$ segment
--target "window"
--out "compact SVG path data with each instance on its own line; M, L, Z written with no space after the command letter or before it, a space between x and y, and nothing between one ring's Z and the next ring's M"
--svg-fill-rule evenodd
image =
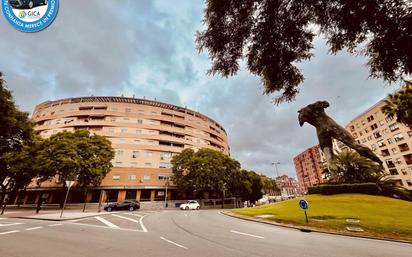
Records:
M159 174L158 176L158 180L166 180L170 179L170 175L168 174Z
M388 168L392 168L396 166L395 165L393 161L391 160L393 159L387 159L386 161L385 159L386 165L387 163Z
M383 120L380 120L379 123L382 127L385 123Z
M111 122L115 122L116 121L116 117L111 117L110 120Z
M141 140L135 139L134 142L136 144L140 144L141 142Z
M397 158L396 160L396 164L402 164L402 162L400 158Z
M376 139L382 137L381 133L378 131L376 132L373 133L373 134Z
M146 155L149 156L153 156L153 153L151 152L147 152Z
M389 125L389 129L392 131L394 131L398 129L399 129L398 124L396 123L392 123L394 124Z
M136 134L141 134L142 132L142 130L140 129L136 129Z
M365 119L364 121L363 119L361 123L363 124L361 125L363 125L367 124L366 123Z
M137 158L139 155L139 151L133 151L132 158Z
M147 162L146 161L145 166L151 166L153 164L151 162Z
M408 186L412 186L412 182L410 180L406 180L406 182Z
M368 136L367 139L369 141L373 140L372 139L372 136Z
M350 127L350 131L353 132L355 131L355 128L352 124Z
M397 170L398 169L393 168L395 169L389 169L390 174L393 175L399 175L399 174Z
M149 181L151 177L148 175L144 175L143 178L143 180L147 181L148 179Z
M400 133L396 134L394 136L395 141L398 142L404 139L403 135Z
M113 175L112 178L114 180L120 180L120 175Z
M409 150L410 149L407 143L405 143L398 145L398 146L401 152L404 152Z
M137 121L138 124L142 124L143 122L143 120L139 119Z
M123 144L126 143L126 139L122 138L120 140L119 138L119 143Z
M169 152L161 152L160 155L160 159L162 160L166 159L171 158L171 153Z
M398 152L396 148L393 148L391 149L394 154L396 154Z
M368 141L366 139L362 139L361 141L362 143L366 143ZM200 141L201 140L197 139L197 143L200 143Z
M127 132L127 128L122 128L121 131L121 133L126 133Z
M128 180L134 181L135 179L136 181L136 175L128 175Z
M359 131L359 135L362 136L363 136L363 132L361 131Z
M388 141L388 144L392 144L393 142L394 141L390 138L386 141Z
M126 108L125 111L126 113L130 113L131 111L131 109L130 108Z
M407 133L410 138L412 138L412 131L408 131Z
M170 166L170 163L164 162L160 162L159 164L159 168L170 168L171 164Z
M112 108L112 111L117 112L119 110L116 108Z
M371 129L373 130L379 127L378 126L375 122L375 124L371 125Z
M370 115L367 119L369 123L371 121L374 120L374 118L372 114L371 117Z
M381 147L382 147L386 145L383 139L382 139L378 141L377 142L378 146Z
M122 154L123 156L124 151L122 150L117 150L117 155L121 156Z
M136 162L131 162L131 167L137 167L138 163Z
M404 167L403 169L402 167L401 172L403 175L407 175L407 171Z
M384 158L385 157L390 155L389 150L385 149L383 150L381 150L381 154Z
M124 121L131 120L127 117L124 117L123 120L126 120Z
M393 119L393 116L387 116L385 120L387 121L385 122L389 122L388 123L392 121L393 121L394 117Z
M366 127L365 132L366 133L370 132L369 131Z

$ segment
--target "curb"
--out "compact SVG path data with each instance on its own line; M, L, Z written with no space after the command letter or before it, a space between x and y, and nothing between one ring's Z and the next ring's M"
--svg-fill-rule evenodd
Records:
M221 211L220 213L227 216L244 220L249 221L265 224L277 226L285 228L299 230L302 232L313 232L327 234L342 236L368 239L384 241L399 243L411 244L412 246L412 241L400 240L385 238L381 238L369 236L344 234L335 232L321 230L310 228L312 227L302 227L284 224L272 221L267 221L260 219L253 218L245 216L238 215L228 211Z

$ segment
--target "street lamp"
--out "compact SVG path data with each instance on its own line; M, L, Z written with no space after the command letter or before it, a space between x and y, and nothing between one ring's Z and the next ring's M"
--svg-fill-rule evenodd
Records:
M168 206L167 202L168 188L169 181L170 177L167 177L165 185L165 208L169 207Z
M277 164L278 165L281 163L279 162L274 162L271 164L275 166L275 169L277 177L279 177L278 170Z

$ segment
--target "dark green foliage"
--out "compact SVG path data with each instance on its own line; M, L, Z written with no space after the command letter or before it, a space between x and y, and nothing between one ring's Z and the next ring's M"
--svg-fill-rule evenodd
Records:
M412 128L412 82L406 81L406 85L400 89L400 90L393 94L389 94L385 100L385 104L382 108L383 113L390 117L396 117L397 121L406 125Z
M56 134L44 141L38 154L37 159L38 169L45 171L44 179L58 175L62 181L67 180L75 180L80 187L84 187L92 185L99 185L102 180L110 170L112 166L111 161L114 156L114 152L111 146L111 142L102 136L96 135L92 135L86 130L77 130L73 132L64 131Z
M33 157L36 153L30 149L36 145L33 132L33 123L29 120L28 113L19 111L15 104L11 93L7 88L0 71L0 108L1 112L0 119L0 183L1 189L0 202L2 202L2 197L6 192L17 191L25 186L38 174L37 171L31 169Z
M336 170L331 172L333 174L329 174L329 182L338 183L352 183L377 182L381 178L384 173L383 167L379 165L375 162L369 159L359 155L358 153L351 150L343 150L343 151L336 153L333 158L333 162L336 167Z
M261 176L252 171L247 171L240 168L239 162L220 152L214 150L203 148L196 152L191 149L185 149L179 154L173 157L172 162L173 180L180 192L186 193L186 196L201 197L203 193L207 192L213 195L221 195L225 191L227 196L233 196L240 197L244 200L256 201L262 197L262 181Z
M376 183L357 183L355 184L323 184L311 187L308 188L308 194L319 194L328 195L348 193L356 193L374 195L381 195L382 193L380 189L377 185Z
M298 92L298 87L304 78L296 63L312 58L313 38L319 32L327 38L331 53L335 54L342 49L346 49L350 52L367 56L371 76L393 82L401 78L402 73L412 73L412 11L407 1L401 0L386 1L376 0L362 0L358 1L336 0L207 0L204 15L204 21L205 29L197 34L197 44L200 51L207 49L212 65L209 73L214 74L218 73L225 77L232 76L238 72L241 60L246 60L246 66L252 74L260 76L264 87L264 94L282 91L282 95L275 100L276 103L293 100Z

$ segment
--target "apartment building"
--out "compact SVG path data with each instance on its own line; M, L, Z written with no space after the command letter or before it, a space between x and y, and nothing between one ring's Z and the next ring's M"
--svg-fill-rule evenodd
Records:
M358 142L369 147L384 163L384 167L387 173L391 175L396 180L398 184L412 191L412 131L406 125L396 122L396 117L391 118L382 113L381 109L384 104L383 99L373 106L358 116L349 123L346 128Z
M315 145L307 149L293 158L295 168L299 184L299 187L302 193L307 192L308 187L318 184L323 182L322 171L323 171L321 161L321 151L319 145Z
M105 201L121 201L127 199L136 199L140 201L147 201L164 200L166 186L168 186L168 199L174 199L176 195L175 187L170 183L169 179L172 173L170 161L172 157L188 147L197 150L201 148L209 148L228 154L230 150L226 133L223 127L215 121L204 115L186 108L151 100L122 97L78 97L44 102L36 106L32 118L36 124L35 129L38 134L45 138L62 131L73 131L79 129L86 129L93 133L104 136L111 141L115 152L115 157L112 162L114 166L99 186L91 189L87 201L98 202L103 189ZM62 188L63 181L54 180L43 183L39 186L30 186L23 202L32 203L38 201L40 195L47 195L48 203L58 203L64 195ZM81 191L72 190L68 202L80 202L85 201Z

